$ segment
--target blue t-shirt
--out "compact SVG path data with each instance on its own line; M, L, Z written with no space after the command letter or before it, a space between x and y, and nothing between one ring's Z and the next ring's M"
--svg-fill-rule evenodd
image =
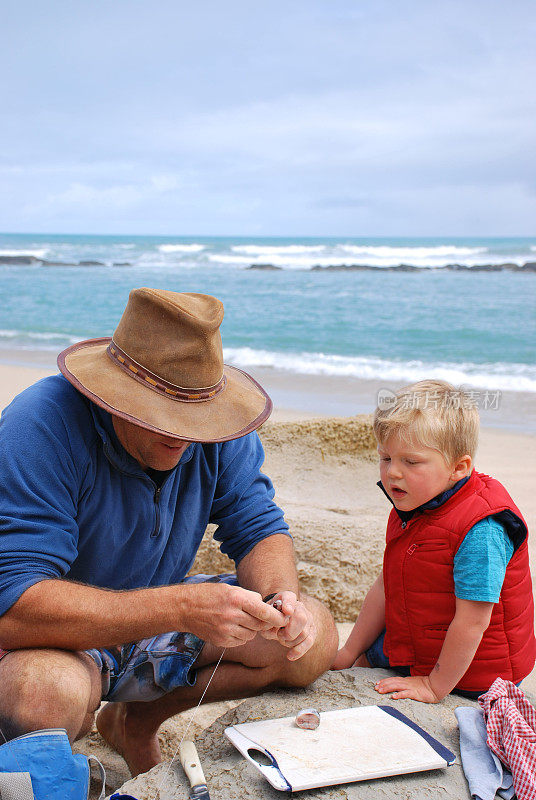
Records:
M216 525L215 537L220 543L220 549L237 563L261 540L276 533L289 534L281 509L273 501L274 491L270 481L261 471L265 453L256 432L228 442L212 444L194 443L187 448L179 463L158 486L121 445L114 433L111 415L91 403L60 375L46 378L21 393L4 411L0 420L0 615L6 612L31 585L46 578L64 578L104 588L121 590L180 583L191 567L208 523Z
M514 552L514 546L503 525L491 516L483 519L473 526L466 535L454 558L454 580L456 597L468 600L498 603L507 565Z

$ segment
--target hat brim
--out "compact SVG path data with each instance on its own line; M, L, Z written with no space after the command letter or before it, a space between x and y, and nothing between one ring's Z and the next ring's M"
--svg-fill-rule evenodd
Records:
M67 380L80 392L106 411L153 432L193 442L221 442L238 438L260 427L272 412L272 401L264 390L250 375L235 367L224 365L226 385L217 395L207 400L183 400L166 396L134 380L112 361L105 352L112 339L108 337L80 342L61 352L58 357L58 367Z

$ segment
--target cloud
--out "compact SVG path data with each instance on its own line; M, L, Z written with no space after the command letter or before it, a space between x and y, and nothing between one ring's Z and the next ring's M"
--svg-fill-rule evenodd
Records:
M71 183L62 191L49 194L37 201L34 197L25 207L25 214L58 214L71 216L86 212L91 216L97 215L105 218L107 214L121 212L131 213L133 209L158 200L162 196L177 191L180 185L179 176L168 174L157 174L136 183L127 183L112 185L100 185L78 182Z
M109 186L102 188L79 183L72 183L66 191L49 195L43 203L59 208L76 206L84 208L97 206L104 207L126 208L137 203L143 198L143 194L139 187L130 185L118 186Z
M0 174L5 188L0 204L4 227L34 229L119 230L188 232L360 234L401 232L402 220L408 235L431 232L484 233L520 232L531 232L536 169L532 155L536 120L532 88L536 80L531 27L536 9L523 0L507 7L497 0L453 0L446 5L412 0L402 8L395 0L275 3L266 6L233 0L224 7L210 1L202 6L158 0L149 9L142 3L125 2L64 5L51 0L46 15L37 3L30 17L14 6L4 26L5 47L0 50L0 101L5 112L0 135Z

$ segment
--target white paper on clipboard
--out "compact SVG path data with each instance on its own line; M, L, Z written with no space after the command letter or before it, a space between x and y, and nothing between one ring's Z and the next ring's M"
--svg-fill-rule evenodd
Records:
M290 717L239 724L226 729L225 734L234 745L264 776L274 788L283 791L296 791L451 766L455 759L454 754L396 709L389 706L365 706L320 713L320 726L313 732L296 727L294 717Z

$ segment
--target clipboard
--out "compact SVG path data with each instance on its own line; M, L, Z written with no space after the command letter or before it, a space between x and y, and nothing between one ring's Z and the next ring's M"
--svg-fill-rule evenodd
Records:
M289 717L238 724L225 729L225 735L240 752L264 777L277 790L291 792L447 767L454 763L455 755L443 745L406 716L391 706L374 705L322 712L319 727L313 731L297 728L294 717Z

